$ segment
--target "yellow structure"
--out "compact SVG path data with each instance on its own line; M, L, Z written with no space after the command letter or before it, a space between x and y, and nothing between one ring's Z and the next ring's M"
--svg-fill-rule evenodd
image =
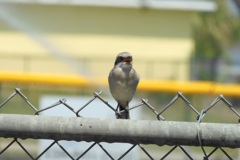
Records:
M153 0L135 1L131 0L127 1L102 0L81 1L75 1L63 2L58 0L40 1L9 0L4 3L0 1L0 82L29 83L90 87L98 82L98 85L107 85L106 79L115 59L117 53L123 51L128 51L132 53L134 57L134 66L141 76L141 81L138 88L140 90L156 92L171 92L175 93L181 91L185 93L216 94L223 94L229 96L240 96L240 89L239 85L230 84L226 85L222 84L207 82L186 82L189 78L189 64L190 54L193 46L193 42L191 38L191 22L198 11L199 12L215 11L216 7L214 1L193 0L174 0L176 1L163 0L157 1Z
M109 71L112 67L116 54L122 51L128 51L132 53L134 58L134 66L141 76L142 79L179 80L181 81L189 79L189 64L190 54L193 47L193 42L191 38L191 21L197 12L214 11L215 7L213 1L206 2L198 0L194 2L179 2L177 6L175 2L163 1L158 2L147 0L142 3L138 1L119 2L111 1L100 3L99 1L83 2L74 2L78 4L62 4L62 1L52 0L48 3L39 1L29 1L29 2L18 0L16 4L14 1L8 1L0 4L0 70L4 71L44 73L49 74L79 74L98 77L107 77Z
M169 81L147 80L141 80L138 87L138 91L156 92L167 93L176 93L181 91L185 94L199 94L214 95L218 95L222 94L225 96L240 97L240 84L225 84L210 82L185 82ZM36 84L56 86L82 87L106 86L108 85L106 79L90 79L86 77L83 77L79 75L67 75L69 76L64 75L38 74L34 73L4 72L0 72L0 83L11 83L32 84Z

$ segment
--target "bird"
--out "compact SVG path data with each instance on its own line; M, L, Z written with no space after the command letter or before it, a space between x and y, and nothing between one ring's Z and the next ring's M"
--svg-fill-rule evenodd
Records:
M132 66L133 59L131 53L127 52L122 52L117 55L114 65L114 66L111 70L108 77L108 80L110 92L112 96L117 102L118 103L116 111L119 109L119 110L118 114L116 114L118 119L130 119L129 110L129 103L132 99L136 91L136 89L140 80L140 76L138 74Z

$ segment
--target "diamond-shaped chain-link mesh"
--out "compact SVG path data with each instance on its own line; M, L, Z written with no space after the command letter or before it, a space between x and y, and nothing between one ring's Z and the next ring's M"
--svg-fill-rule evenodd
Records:
M178 92L174 98L161 110L159 111L150 104L147 99L143 99L138 104L129 108L129 112L131 113L131 111L141 107L147 107L146 111L149 111L149 113L153 113L157 120L161 121L165 121L167 119L162 115L171 108L178 100L182 100L186 106L190 108L190 111L194 113L196 117L197 138L199 142L200 146L200 153L196 156L194 151L187 146L175 145L169 147L162 150L163 146L155 146L153 150L161 150L162 155L156 155L151 152L151 146L150 148L145 145L139 144L130 144L130 146L126 147L124 152L118 157L114 157L108 149L102 143L94 142L92 143L81 152L77 153L73 156L65 147L60 141L53 140L46 148L39 153L33 153L28 148L24 146L24 141L17 137L7 142L0 145L0 159L4 159L4 153L9 150L11 150L13 145L17 145L29 159L40 159L45 154L54 146L58 146L62 152L66 154L69 159L80 159L84 157L93 148L99 148L100 151L103 152L108 159L123 159L131 152L137 147L141 152L141 156L137 159L168 159L170 155L174 154L176 149L179 149L181 155L181 153L186 157L183 159L209 159L215 154L217 150L221 152L223 156L219 159L236 159L236 152L234 152L232 156L231 153L224 148L216 146L212 148L210 147L207 148L202 145L201 130L201 123L204 118L208 113L211 110L215 107L218 102L222 101L226 107L228 107L233 114L236 118L240 119L240 115L223 95L219 95L209 106L205 108L200 111L197 110L181 92ZM48 106L42 109L37 109L30 101L20 90L19 88L16 88L12 94L4 101L0 105L0 110L5 107L8 102L12 100L15 96L19 96L26 102L27 106L31 108L36 116L41 116L41 113L53 108L58 107L65 107L77 117L85 117L81 115L83 110L88 107L94 107L89 105L97 99L101 101L104 105L111 110L113 115L114 114L117 118L117 114L121 114L117 110L101 97L101 92L95 92L92 98L83 105L76 110L68 104L66 99L61 99L55 103ZM133 157L134 159L138 158Z

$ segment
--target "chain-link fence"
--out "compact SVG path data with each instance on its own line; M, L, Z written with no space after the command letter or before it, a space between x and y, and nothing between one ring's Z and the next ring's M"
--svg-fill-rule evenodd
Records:
M219 95L208 107L198 111L181 92L178 92L174 98L164 107L159 110L152 106L148 100L143 99L137 104L129 108L129 113L141 108L145 108L144 112L148 112L154 116L156 120L127 120L113 119L91 118L84 116L83 111L90 107L94 107L95 112L101 112L102 108L90 105L98 99L107 108L111 111L112 115L116 116L120 113L101 96L101 92L95 92L93 97L83 105L77 108L70 105L65 99L61 99L55 103L44 108L39 108L33 105L27 97L21 91L17 87L12 94L3 102L0 105L0 110L7 106L8 103L18 95L26 102L27 106L33 111L33 115L0 114L0 159L11 159L7 152L14 154L21 152L17 159L22 156L22 159L119 159L213 159L238 159L238 149L240 145L239 127L238 123L240 116L238 112L233 107L223 95ZM171 109L178 100L181 100L186 106L196 117L196 122L183 122L169 121L163 114ZM236 117L236 124L211 123L204 123L202 122L211 110L217 106L220 101L231 111L232 115L225 115L227 116ZM44 116L43 113L57 107L63 107L72 113L72 117L66 116ZM40 145L36 142L26 143L27 140L40 141L48 141L47 146L45 142L40 149L35 149ZM178 114L172 109L171 114ZM75 149L69 149L69 144ZM52 149L57 147L58 150Z

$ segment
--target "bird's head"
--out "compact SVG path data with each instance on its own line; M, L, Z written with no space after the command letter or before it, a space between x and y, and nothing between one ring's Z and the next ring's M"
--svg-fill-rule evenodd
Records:
M132 55L128 52L122 52L118 54L115 61L114 65L116 66L125 67L131 67L132 65Z

